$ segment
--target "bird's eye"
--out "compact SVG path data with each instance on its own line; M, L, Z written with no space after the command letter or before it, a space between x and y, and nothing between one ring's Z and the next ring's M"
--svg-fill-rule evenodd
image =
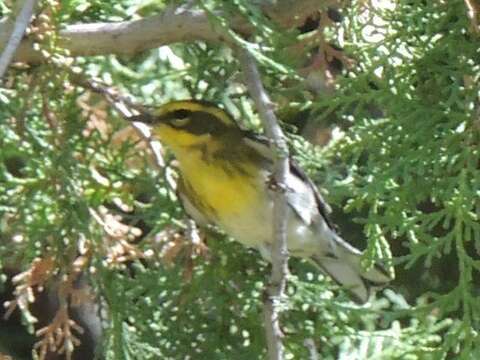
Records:
M182 127L188 124L190 120L190 118L175 118L170 121L173 126L178 127Z
M172 119L170 121L172 125L176 127L180 127L184 126L189 123L190 119L190 116L191 112L187 110L178 110L173 113Z

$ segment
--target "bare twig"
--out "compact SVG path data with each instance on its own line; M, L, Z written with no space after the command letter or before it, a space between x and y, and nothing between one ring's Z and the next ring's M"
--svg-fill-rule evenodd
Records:
M304 342L305 348L306 346L309 351L310 356L310 360L319 360L319 357L314 340L311 338L306 338Z
M85 79L79 74L71 73L72 77L75 82L81 86L94 92L103 95L104 97L121 116L130 123L140 136L142 138L146 141L155 158L155 163L159 169L163 169L165 166L165 162L161 153L161 146L158 142L153 140L149 129L145 124L131 121L132 116L137 115L131 110L135 110L139 113L145 113L147 112L145 107L135 102L99 81L90 79Z
M211 24L207 15L204 11L181 7L179 8L169 8L161 14L156 15L136 20L113 23L97 23L68 25L63 29L59 31L59 46L68 50L72 56L89 56L111 54L134 54L149 49L177 42L183 42L203 40L217 42L229 42L229 34L223 34ZM309 15L324 7L330 2L339 0L326 0L322 2L315 0L283 0L272 2L265 2L262 8L268 16L284 27L289 28L302 24ZM20 45L15 56L15 61L30 62L37 62L42 61L41 54L33 50L33 40L25 39ZM231 20L232 28L239 33L246 35L251 34L254 29L244 17L238 16ZM7 41L7 27L0 20L0 46Z
M105 84L98 80L83 78L81 74L73 73L72 71L71 75L74 81L78 84L96 93L103 95L105 98L114 108L120 115L130 121L130 117L134 115L130 109L138 110L136 111L140 112L145 112L146 108L142 105L136 103L132 100L121 94L117 91Z
M14 56L15 53L21 42L26 29L28 26L34 10L37 0L25 0L22 7L17 16L11 32L1 55L0 56L0 79L2 78Z
M479 17L480 11L480 4L475 0L464 0L467 8L467 14L470 20L472 29L476 33L480 33Z
M264 303L264 311L269 360L284 360L284 351L282 341L282 333L280 328L278 303L283 298L286 285L286 278L288 274L288 254L286 234L287 228L287 201L284 193L286 181L289 171L288 149L285 138L276 118L271 101L263 86L255 60L245 49L239 49L239 59L248 89L255 103L267 135L271 141L271 147L276 156L273 171L275 188L274 205L274 217L272 247L271 255L272 261L272 270L269 284L267 290L267 296Z

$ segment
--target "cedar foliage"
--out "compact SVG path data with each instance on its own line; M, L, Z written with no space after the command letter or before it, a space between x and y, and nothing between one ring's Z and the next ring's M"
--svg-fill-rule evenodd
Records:
M168 157L164 169L154 167L146 145L136 137L103 99L77 84L71 70L81 71L83 77L97 77L148 105L189 97L218 102L246 126L257 131L259 123L244 86L233 51L223 44L180 43L128 57L114 55L66 60L67 53L58 46L58 29L69 23L125 20L152 15L184 2L71 0L59 2L44 0L31 30L46 61L40 65L11 67L0 90L0 261L6 309L13 317L0 325L0 351L21 360L33 347L40 358L47 352L49 338L57 342L57 351L75 355L82 326L71 317L79 303L98 306L103 333L97 356L108 359L264 359L266 354L261 312L263 291L269 268L256 251L245 248L215 230L208 230L205 242L192 243L170 182L175 172ZM309 356L303 341L313 338L321 359L471 359L480 357L479 255L480 251L479 198L480 70L479 37L463 0L382 2L329 2L339 11L319 4L319 13L300 29L283 29L262 13L256 2L241 0L229 2L210 0L192 4L209 13L211 22L231 35L238 46L247 47L262 66L264 80L291 137L292 152L323 189L345 237L366 248L365 267L382 257L396 270L397 279L365 307L354 305L342 291L308 264L297 259L290 260L292 273L281 319L288 358L305 359ZM55 316L39 325L34 305L45 291L60 301ZM243 15L256 31L248 40L230 30L231 14ZM312 128L336 134L325 147L313 147L297 134L311 135ZM18 317L31 335L11 336ZM327 90L320 80L328 68L335 76ZM8 15L9 3L0 1L1 15ZM309 83L297 73L309 74Z

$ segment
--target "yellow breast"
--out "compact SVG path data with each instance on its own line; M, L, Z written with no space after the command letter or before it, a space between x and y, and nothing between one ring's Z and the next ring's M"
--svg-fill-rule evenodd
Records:
M223 218L230 218L233 216L241 216L247 211L256 206L261 197L259 195L261 185L263 181L259 172L252 164L236 164L220 161L211 162L205 161L199 153L193 153L190 151L186 156L182 156L177 153L177 157L184 180L188 183L195 197L199 199L207 208L202 210L213 212L207 216L217 218L218 222Z

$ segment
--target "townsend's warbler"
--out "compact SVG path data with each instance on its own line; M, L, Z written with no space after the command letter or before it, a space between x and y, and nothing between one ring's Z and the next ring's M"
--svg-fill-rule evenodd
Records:
M258 249L264 258L269 259L273 228L273 195L268 183L273 162L273 157L267 142L260 137L241 129L229 114L213 104L191 100L170 102L149 114L145 113L130 119L149 124L152 128L152 136L170 148L178 162L181 176L178 183L178 193L186 211L199 224L215 224L246 246ZM321 270L347 289L358 302L368 301L371 286L384 284L390 280L388 273L378 265L365 272L360 265L361 252L346 242L336 233L332 224L328 218L329 208L311 181L295 163L290 161L290 174L286 182L286 194L288 205L287 234L288 248L291 255L311 259Z

